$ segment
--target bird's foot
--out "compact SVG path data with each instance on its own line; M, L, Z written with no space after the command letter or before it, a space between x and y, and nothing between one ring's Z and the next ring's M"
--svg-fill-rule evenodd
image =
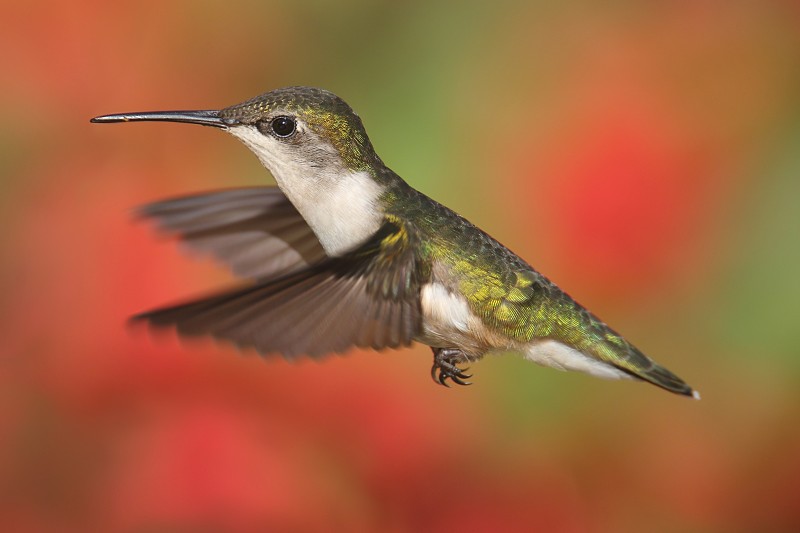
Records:
M434 381L449 388L449 386L446 382L447 378L460 385L469 385L472 383L465 381L473 376L465 373L468 368L462 370L457 366L457 362L464 358L464 354L460 350L452 348L433 348L434 359L431 371L431 375Z

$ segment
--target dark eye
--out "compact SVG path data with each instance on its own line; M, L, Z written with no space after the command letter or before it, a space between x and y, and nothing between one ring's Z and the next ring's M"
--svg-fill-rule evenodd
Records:
M283 116L272 119L270 126L275 135L282 138L287 138L293 135L296 130L296 124L293 118Z

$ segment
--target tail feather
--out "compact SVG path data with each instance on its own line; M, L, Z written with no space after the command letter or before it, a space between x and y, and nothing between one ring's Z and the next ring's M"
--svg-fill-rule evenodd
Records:
M589 336L578 336L583 342L583 351L606 363L610 364L634 377L647 382L674 393L700 399L700 394L674 373L654 361L643 353L623 337L585 309L581 308L584 319L583 325L588 325L588 330L592 332Z
M648 357L626 339L584 308L580 308L584 320L582 323L589 334L573 334L581 351L592 357L621 370L635 378L645 381L663 389L699 400L701 395L680 378Z
M674 393L691 397L700 400L700 394L679 377L667 369L659 365L648 358L650 365L645 368L641 368L634 370L620 366L621 369L635 377Z

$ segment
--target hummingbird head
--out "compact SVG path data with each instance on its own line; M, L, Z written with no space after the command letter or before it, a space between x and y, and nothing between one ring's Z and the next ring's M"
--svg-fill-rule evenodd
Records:
M302 171L307 177L317 172L313 169L325 169L329 172L341 173L369 171L378 167L381 163L374 151L360 118L344 101L334 94L322 89L306 87L290 87L275 90L219 111L219 116L224 123L229 124L228 130L255 152L267 167L280 173L280 168L299 167L293 170Z
M379 199L386 190L386 174L378 171L384 167L374 150L358 115L341 99L329 91L307 87L289 87L271 91L244 102L219 110L150 112L107 115L94 118L91 122L166 121L191 123L222 128L243 142L272 174L285 194L307 221L328 253L335 255L350 248L377 230L381 217Z

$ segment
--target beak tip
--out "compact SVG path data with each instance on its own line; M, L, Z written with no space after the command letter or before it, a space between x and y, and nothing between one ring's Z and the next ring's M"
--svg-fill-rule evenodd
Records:
M90 123L102 123L123 122L127 122L128 118L124 116L116 115L104 115L100 116L94 117L90 119Z

